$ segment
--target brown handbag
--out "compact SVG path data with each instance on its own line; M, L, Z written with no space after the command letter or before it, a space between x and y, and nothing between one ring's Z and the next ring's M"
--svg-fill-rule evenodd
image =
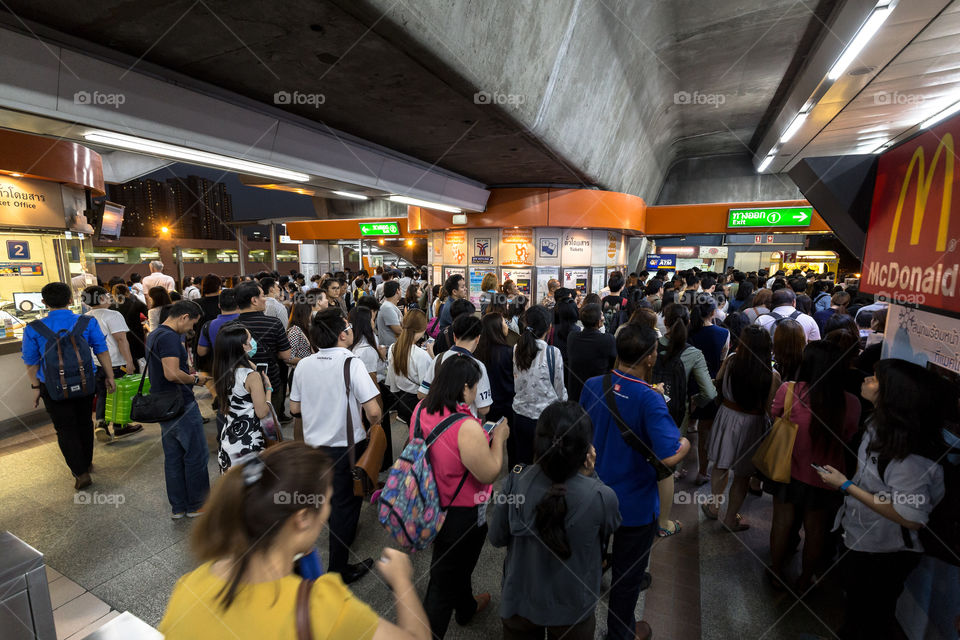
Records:
M298 640L313 640L312 628L310 621L310 594L315 580L302 580L298 588L296 599L295 621Z
M351 384L350 363L353 357L345 359L344 366L344 377L347 394L347 408L346 415L348 454L350 465L354 479L354 495L360 497L371 495L377 487L379 474L386 448L386 436L380 423L374 424L367 430L368 444L363 454L357 459L355 453L355 442L352 415L350 408Z

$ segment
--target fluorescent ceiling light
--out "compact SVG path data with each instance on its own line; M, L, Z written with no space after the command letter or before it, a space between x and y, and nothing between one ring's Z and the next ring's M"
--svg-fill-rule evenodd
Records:
M801 127L808 116L810 112L801 112L800 111L780 137L779 141L782 145L791 139Z
M765 157L765 158L757 168L757 173L762 173L770 164L776 155L772 153Z
M310 179L310 175L273 166L193 149L133 136L106 131L93 131L83 135L86 140L139 153L227 169L232 171L299 182L305 182Z
M877 6L867 20L844 50L839 58L830 70L827 76L830 81L838 79L869 42L892 12L892 7L888 4L883 6Z
M344 197L360 200L369 200L368 196L344 191L335 190L331 193Z
M921 123L920 128L922 129L926 129L936 124L954 114L960 111L960 102L957 102L946 109L929 118Z
M461 213L462 209L448 205L441 204L401 195L393 195L388 198L391 201L403 204L428 208L454 213Z

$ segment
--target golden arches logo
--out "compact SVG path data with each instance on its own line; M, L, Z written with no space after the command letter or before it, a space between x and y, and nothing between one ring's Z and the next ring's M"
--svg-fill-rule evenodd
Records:
M888 248L888 252L894 252L900 221L908 188L916 165L917 168L917 184L910 240L911 245L918 245L928 197L934 174L942 154L944 155L944 181L936 247L936 251L944 251L946 247L946 238L949 226L954 174L954 142L951 134L946 133L940 141L936 149L928 171L925 172L924 146L920 146L916 149L908 165L903 181L894 217Z

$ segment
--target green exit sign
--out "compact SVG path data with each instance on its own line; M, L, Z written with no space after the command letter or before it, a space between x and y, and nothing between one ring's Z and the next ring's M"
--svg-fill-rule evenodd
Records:
M361 236L394 236L399 235L399 226L397 222L386 222L382 223L360 223L360 228Z
M806 227L811 225L813 207L755 208L729 209L728 228L771 227Z

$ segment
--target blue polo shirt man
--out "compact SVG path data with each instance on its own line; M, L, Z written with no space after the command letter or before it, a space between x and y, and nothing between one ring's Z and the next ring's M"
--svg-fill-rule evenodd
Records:
M579 401L590 416L594 426L594 446L596 450L596 471L600 479L614 490L618 498L622 523L614 535L608 625L610 640L624 640L645 636L650 625L635 620L634 613L640 592L644 587L650 550L657 530L660 505L656 472L643 453L627 444L604 396L604 375L586 380ZM657 356L657 335L652 329L626 324L617 337L617 363L610 376L610 390L618 412L627 427L668 467L679 463L689 450L689 443L680 433L670 415L662 393L647 382Z
M66 463L75 479L74 487L79 490L92 484L89 472L92 462L94 436L92 413L92 398L96 389L92 385L87 395L54 401L46 387L42 363L48 340L28 325L23 332L22 356L34 395L34 407L38 407L41 398L57 433L58 444ZM72 299L72 288L65 283L53 282L44 286L41 295L44 305L50 310L41 322L54 332L71 331L80 317L69 309ZM106 340L97 321L92 318L83 334L105 373L105 385L108 392L113 392L115 388L113 368Z

